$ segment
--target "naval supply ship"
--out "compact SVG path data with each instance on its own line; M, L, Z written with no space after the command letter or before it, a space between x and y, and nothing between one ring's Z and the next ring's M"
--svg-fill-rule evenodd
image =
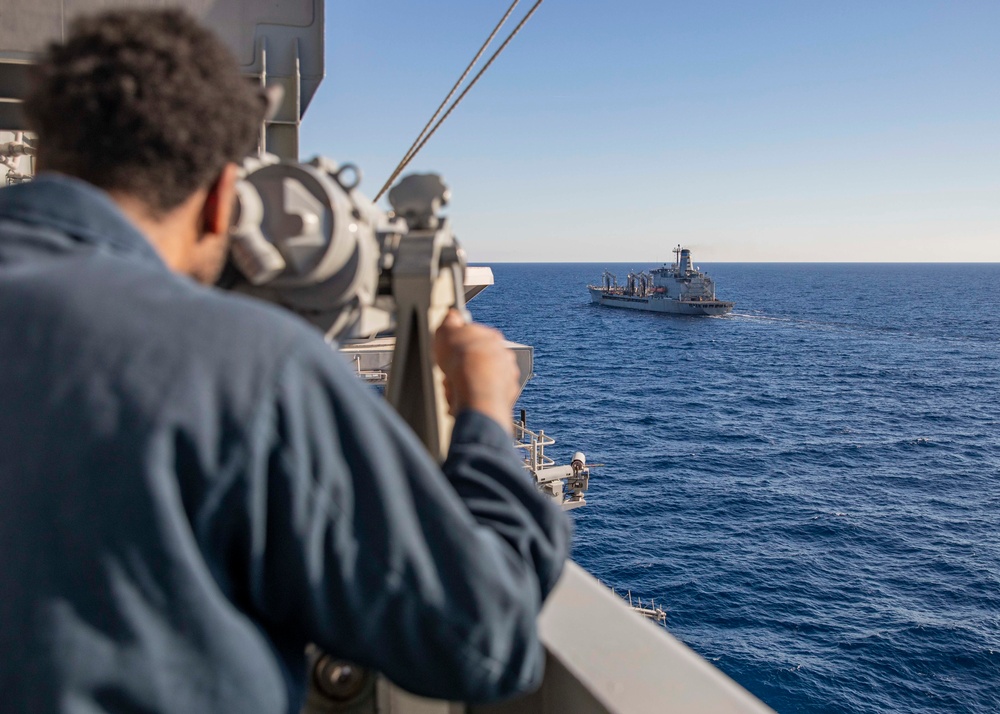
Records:
M587 286L593 303L613 307L683 315L723 315L732 311L735 303L716 299L714 282L709 276L692 265L690 250L678 245L674 250L675 260L673 265L665 265L649 272L629 273L625 285L618 285L617 277L608 271L603 273L601 286Z

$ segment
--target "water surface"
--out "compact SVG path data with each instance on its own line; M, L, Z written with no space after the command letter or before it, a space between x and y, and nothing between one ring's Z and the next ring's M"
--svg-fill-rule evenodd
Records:
M565 464L576 448L606 465L593 475L587 506L576 512L575 560L604 581L665 605L671 631L780 712L1000 712L1000 265L750 264L702 265L717 280L719 298L737 302L733 315L711 318L679 317L593 306L586 289L607 267L620 276L651 264L493 264L496 283L469 305L476 318L535 348L535 376L521 397L531 428L541 428L558 439L553 455Z

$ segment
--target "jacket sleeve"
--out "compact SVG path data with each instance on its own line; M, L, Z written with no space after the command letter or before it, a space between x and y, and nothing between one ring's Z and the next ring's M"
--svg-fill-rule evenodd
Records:
M531 689L539 684L545 659L534 622L542 603L558 577L569 548L569 519L533 486L502 427L483 415L469 411L458 416L447 461L440 468L399 418L317 338L288 359L272 394L262 403L251 457L248 496L247 585L251 606L275 642L294 651L310 640L332 654L377 669L408 691L452 700L491 701Z

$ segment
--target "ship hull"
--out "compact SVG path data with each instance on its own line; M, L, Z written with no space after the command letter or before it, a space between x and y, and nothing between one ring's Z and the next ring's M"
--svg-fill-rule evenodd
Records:
M701 301L672 299L654 295L642 297L615 294L591 287L590 291L592 303L611 307L679 315L704 316L723 315L731 312L735 303L716 300L705 300Z

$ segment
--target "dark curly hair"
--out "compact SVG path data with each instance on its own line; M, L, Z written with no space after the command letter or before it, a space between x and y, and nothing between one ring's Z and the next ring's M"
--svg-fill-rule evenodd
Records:
M236 60L219 39L182 10L119 10L82 17L74 22L64 43L52 43L34 71L34 81L23 106L31 129L38 135L40 167L74 176L106 190L125 192L143 201L154 214L162 214L178 206L196 190L211 185L226 163L241 160L256 144L266 102L250 80L241 76Z

